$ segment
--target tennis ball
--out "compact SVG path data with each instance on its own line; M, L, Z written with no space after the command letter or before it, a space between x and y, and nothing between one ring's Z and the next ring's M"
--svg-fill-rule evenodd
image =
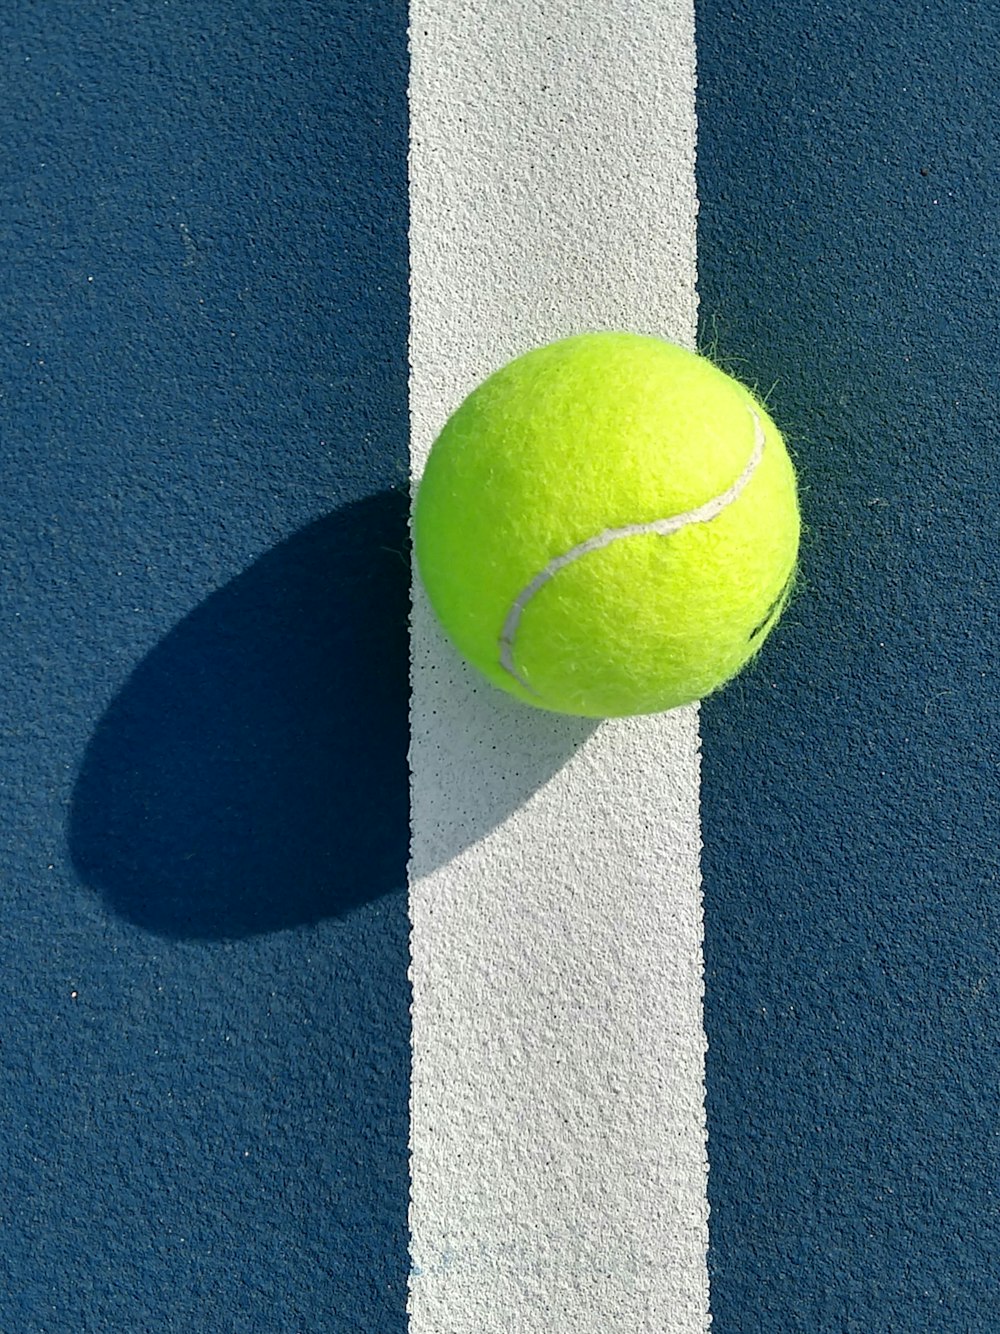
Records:
M622 332L580 334L527 352L490 376L454 411L431 450L414 504L413 533L416 561L432 607L458 650L493 683L531 705L573 715L604 717L661 712L697 700L718 689L756 654L779 616L792 589L800 532L795 474L780 433L752 392L703 357L654 337Z

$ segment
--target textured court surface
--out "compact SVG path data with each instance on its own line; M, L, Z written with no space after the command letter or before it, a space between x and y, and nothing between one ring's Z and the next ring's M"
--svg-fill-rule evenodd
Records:
M405 15L397 6L169 4L14 4L0 18L3 77L3 353L2 920L2 1215L0 1327L7 1334L65 1331L400 1330L405 1299L408 1062L407 919L406 195Z
M804 555L807 587L767 671L703 708L703 797L713 1307L719 1331L975 1331L992 1329L1000 1303L998 956L1000 952L997 859L998 804L1000 403L995 376L1000 85L992 62L1000 21L992 5L973 23L960 7L912 15L870 4L846 16L819 4L763 3L738 20L735 6L712 3L700 7L699 257L704 339L718 335L719 355L746 358L799 447L809 532Z
M0 1329L6 1334L133 1330L401 1333L406 1328L409 1071L407 859L408 112L405 5L113 3L9 0L0 16L0 544L0 1139ZM1000 28L994 8L926 7L916 16L878 2L841 15L820 4L697 5L699 273L702 344L764 391L799 453L809 530L800 602L759 670L701 710L712 1327L726 1334L987 1331L1000 1307L997 994L998 402L995 375L1000 94L993 64Z

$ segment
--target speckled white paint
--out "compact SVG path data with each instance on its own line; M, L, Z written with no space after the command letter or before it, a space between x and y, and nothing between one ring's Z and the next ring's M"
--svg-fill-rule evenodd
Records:
M690 1334L708 1328L707 1231L697 711L595 725L531 710L479 680L446 645L416 584L412 630L412 918L413 1040L410 1324L413 1334ZM447 414L486 373L533 345L587 328L630 328L693 344L695 328L694 20L688 0L557 0L413 0L411 7L412 459L415 479Z

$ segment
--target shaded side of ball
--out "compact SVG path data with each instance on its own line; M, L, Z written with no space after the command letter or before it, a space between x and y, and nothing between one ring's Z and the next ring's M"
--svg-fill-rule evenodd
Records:
M453 413L431 450L414 506L414 546L418 569L438 618L460 652L496 685L535 706L594 718L659 712L702 698L728 681L759 651L792 590L801 526L794 471L781 435L751 391L702 357L657 338L611 332L579 335L528 352L490 376Z

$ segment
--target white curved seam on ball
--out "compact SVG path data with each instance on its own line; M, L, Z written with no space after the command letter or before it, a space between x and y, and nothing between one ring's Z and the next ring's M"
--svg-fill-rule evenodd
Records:
M754 446L749 460L743 471L727 489L694 509L663 519L605 530L552 560L520 593L509 610L500 637L500 665L524 689L537 696L537 693L518 671L514 661L514 642L525 607L536 594L560 571L578 559L611 545L618 540L645 535L670 536L690 524L711 522L739 497L749 482L762 458L765 441L765 432L759 416L753 408L747 407L754 421L755 433Z

